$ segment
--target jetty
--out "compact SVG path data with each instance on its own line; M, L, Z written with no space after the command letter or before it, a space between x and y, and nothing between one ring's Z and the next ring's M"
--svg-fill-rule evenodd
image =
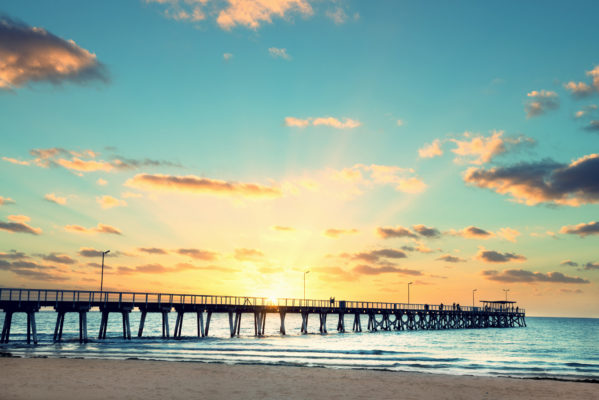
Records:
M336 320L336 330L340 333L346 333L346 315L353 321L351 331L362 332L362 321L367 321L366 330L370 332L386 331L465 329L525 327L525 310L511 301L483 301L483 307L453 305L413 304L357 301L301 299L205 295L99 291L40 289L0 288L0 309L5 313L0 344L9 342L13 314L18 312L27 314L27 343L38 343L35 315L42 308L53 308L57 314L53 338L54 343L61 341L66 313L79 313L79 342L88 342L87 313L96 308L102 313L98 339L105 339L110 314L120 314L124 340L131 340L130 313L136 308L141 314L137 336L142 337L147 313L158 313L162 314L162 338L181 338L184 315L195 315L198 338L208 337L212 313L227 313L231 337L240 336L241 314L248 313L254 315L254 336L265 336L265 323L267 314L278 314L280 321L279 335L286 335L286 314L295 313L301 315L300 333L307 334L310 314L318 316L318 331L323 334L327 333L327 320L329 316ZM169 329L168 316L170 312L177 312L176 321L172 336Z

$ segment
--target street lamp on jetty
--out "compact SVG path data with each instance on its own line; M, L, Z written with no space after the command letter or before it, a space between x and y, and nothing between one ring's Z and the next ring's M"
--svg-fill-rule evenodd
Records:
M101 273L101 285L100 290L102 293L103 289L103 279L104 261L105 255L109 253L110 251L111 250L107 250L102 252L102 256Z
M408 306L410 303L410 285L414 283L413 282L409 282L407 285L408 293Z
M304 302L305 304L306 296L306 274L307 274L311 271L307 270L305 270L303 275L304 279Z
M473 289L472 294L472 304L473 308L475 306L474 295L474 294L477 290L478 289Z
M503 289L503 290L505 293L505 301L507 301L508 297L508 292L511 290L509 289Z

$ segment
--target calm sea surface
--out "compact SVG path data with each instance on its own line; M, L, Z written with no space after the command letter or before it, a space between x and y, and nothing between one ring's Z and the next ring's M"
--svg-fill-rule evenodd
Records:
M229 338L228 317L224 314L213 314L208 338L197 339L195 314L187 314L184 323L182 340L161 339L161 319L159 314L148 314L143 338L136 338L140 312L131 312L132 341L122 340L122 325L119 313L110 315L107 340L96 340L100 321L100 312L88 313L88 331L92 342L85 344L78 344L78 314L66 314L62 344L52 344L52 338L56 316L55 312L41 312L36 315L40 344L36 346L25 344L26 320L24 314L14 314L10 344L0 345L1 351L24 357L73 357L115 359L134 358L152 360L214 362L245 364L291 365L315 367L372 369L494 376L541 377L573 379L599 379L599 319L541 318L527 318L528 327L504 329L474 329L434 331L369 332L340 334L336 332L336 315L329 316L327 335L318 334L318 315L310 315L308 335L300 335L301 319L300 315L288 314L286 320L287 336L279 335L279 314L268 314L266 322L266 337L253 337L253 315L243 315L240 337ZM174 329L176 313L170 313L170 329ZM346 316L346 327L352 327L353 316ZM363 317L362 326L366 327L367 319Z

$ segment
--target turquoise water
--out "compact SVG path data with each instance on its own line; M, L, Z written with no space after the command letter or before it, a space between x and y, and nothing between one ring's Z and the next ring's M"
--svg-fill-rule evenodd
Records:
M26 320L24 314L14 314L11 342L0 346L1 350L19 356L76 357L114 359L136 358L154 360L210 362L219 362L235 364L261 364L340 368L381 369L385 370L492 376L534 377L572 379L599 379L599 319L541 318L527 318L528 327L503 329L496 328L434 331L369 332L340 334L336 332L336 316L329 316L327 325L329 334L318 334L318 315L310 316L308 335L300 335L301 316L290 314L286 317L287 336L278 334L280 320L278 314L268 314L266 322L266 336L258 338L253 336L253 316L248 314L242 318L240 337L229 338L228 316L214 313L210 328L210 337L197 339L195 314L186 315L182 339L160 339L161 321L159 314L148 314L143 338L134 337L131 341L123 341L120 315L111 313L107 340L96 340L101 316L98 312L89 312L88 329L91 342L83 345L78 342L78 314L67 314L62 343L53 345L52 340L56 314L52 312L41 312L36 314L40 343L36 346L25 344ZM136 335L140 313L134 311L131 315L132 335ZM171 335L174 328L176 313L170 313ZM346 327L352 327L353 316L346 316Z

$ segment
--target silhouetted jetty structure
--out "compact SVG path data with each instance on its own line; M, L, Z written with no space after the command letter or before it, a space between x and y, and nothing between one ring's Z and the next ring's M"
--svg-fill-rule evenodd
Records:
M121 314L124 339L131 339L129 315L136 307L141 313L140 323L137 336L142 337L147 313L160 313L162 317L162 338L169 338L168 314L174 310L178 314L172 337L180 338L182 334L183 319L186 314L195 314L198 338L208 336L212 313L228 313L230 336L234 337L240 334L241 318L244 313L254 314L254 334L262 337L265 333L266 314L279 314L280 322L279 334L286 335L285 317L288 313L301 314L301 333L308 333L309 315L318 315L320 333L327 333L327 316L337 316L336 330L341 333L346 332L345 315L353 316L352 331L362 333L362 320L367 319L367 330L371 332L382 331L431 330L487 328L525 327L525 310L516 306L514 301L482 301L483 307L472 307L453 305L410 304L398 303L325 300L310 300L286 298L275 299L251 297L123 292L0 288L0 308L5 314L0 344L9 342L13 314L18 312L27 313L27 343L38 343L35 315L43 306L53 308L58 313L53 338L56 343L61 340L66 313L73 312L79 314L79 341L84 342L88 341L87 324L87 313L94 307L102 313L98 339L105 339L110 313Z

